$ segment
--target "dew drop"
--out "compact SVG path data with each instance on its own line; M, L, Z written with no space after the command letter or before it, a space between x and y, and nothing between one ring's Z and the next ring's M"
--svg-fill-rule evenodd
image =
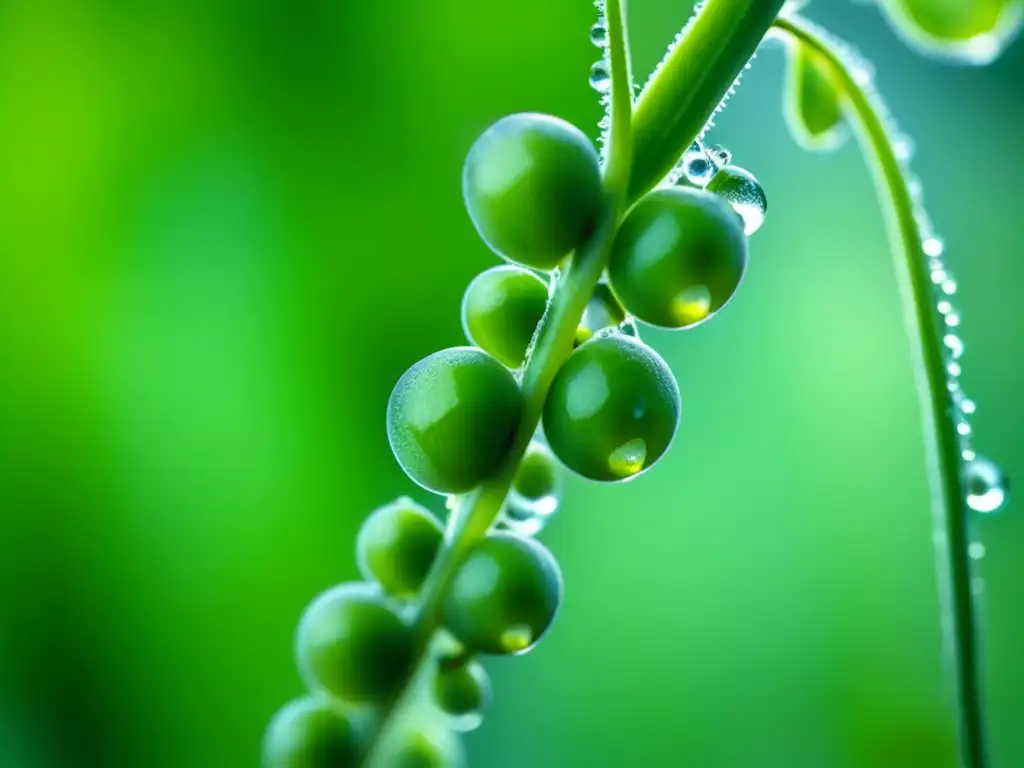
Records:
M732 162L732 153L720 144L715 144L706 151L712 160L718 170L719 170Z
M968 547L968 554L971 559L975 560L979 560L983 559L986 553L986 549L983 543L977 541L975 542L971 542Z
M591 68L589 79L589 83L593 89L602 94L609 93L611 89L611 80L607 66L604 61L598 61Z
M940 314L945 315L952 311L952 306L950 302L945 300L940 300L937 305L937 309Z
M960 403L960 409L963 414L968 415L972 415L976 413L976 402L968 398L963 398Z
M516 474L505 506L498 520L502 527L524 536L534 536L541 532L558 510L561 496L561 478L559 465L549 447L537 440L531 442Z
M729 166L718 173L709 186L709 190L720 196L728 202L743 220L745 234L749 236L756 232L764 222L767 209L767 199L762 187L755 177L750 172L736 166Z
M638 340L640 336L637 322L632 316L628 316L618 325L618 331L622 334Z
M956 362L952 362L947 365L947 371L950 376L956 378L960 377L962 374L962 368L960 364Z
M972 434L972 429L970 425L967 421L962 420L957 423L956 428L958 434L963 437L966 437Z
M608 459L608 466L612 474L624 479L634 476L644 468L647 456L647 448L646 443L641 437L627 441L612 451Z
M932 236L924 239L922 243L922 248L925 254L932 258L936 258L942 255L945 249L944 243L940 238Z
M606 47L608 42L608 32L606 26L600 22L594 24L590 30L589 37L592 44L598 47Z
M946 271L941 268L932 271L930 276L932 283L938 285L942 283L946 280L948 276Z
M965 348L964 343L960 337L953 333L948 333L943 338L943 343L947 348L953 361L959 360L963 355Z
M961 453L962 459L966 462L971 462L975 460L977 455L975 451L969 448L965 448Z
M949 297L956 293L958 286L956 280L951 277L947 274L947 278L942 283L940 287L941 292Z
M960 325L961 321L960 313L955 310L950 309L945 315L945 321L946 325L952 328Z
M525 650L530 646L533 641L533 633L529 626L525 625L514 625L501 634L499 641L501 646L510 653L517 653Z
M683 160L683 166L684 174L688 181L700 187L706 186L715 174L716 168L710 156L704 151L699 142L694 142L684 155Z
M992 513L997 511L1005 505L1008 492L1008 483L1002 472L993 462L981 457L975 457L966 467L964 479L967 505L974 511L984 513Z

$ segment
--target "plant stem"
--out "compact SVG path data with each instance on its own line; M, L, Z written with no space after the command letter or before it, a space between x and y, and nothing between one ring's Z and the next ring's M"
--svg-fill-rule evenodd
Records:
M635 200L659 183L671 170L683 153L701 133L709 118L752 56L782 7L784 0L707 0L701 11L672 50L638 99L633 122L634 135L632 173L628 199Z
M435 562L421 592L413 620L417 668L428 654L432 638L440 626L444 596L461 562L474 545L485 536L498 517L519 465L540 422L548 391L562 365L572 351L576 331L587 304L607 264L613 239L625 207L631 152L632 87L629 64L624 3L620 0L606 0L612 89L609 161L604 170L605 202L601 220L586 244L575 254L558 283L538 328L531 352L523 368L521 386L525 406L513 446L498 473L469 494L460 498L450 517L445 536L445 545ZM364 763L371 766L391 725L419 673L411 675L405 689L387 705L371 739L370 750Z
M953 621L952 647L963 768L984 768L988 765L986 757L979 638L972 588L972 567L969 555L969 511L965 503L959 440L954 424L955 404L949 390L943 342L912 197L901 164L894 151L876 102L877 96L858 83L841 54L808 23L795 18L777 20L775 27L818 53L831 69L831 76L850 106L865 153L872 157L878 190L889 198L889 223L906 324L915 361L919 396L924 419L924 435L933 491L933 508L945 543L938 545L941 585Z

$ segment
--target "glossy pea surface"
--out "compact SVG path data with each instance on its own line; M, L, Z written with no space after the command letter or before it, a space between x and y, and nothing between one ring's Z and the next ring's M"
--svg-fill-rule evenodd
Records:
M728 203L716 195L697 188L674 187L657 189L638 202L624 220L614 242L608 271L612 289L627 311L643 322L663 328L687 328L701 323L722 309L731 298L741 282L747 259L747 241L740 218Z
M523 653L531 649L552 624L562 597L562 578L557 564L550 552L537 542L511 534L496 532L478 542L459 568L446 597L443 612L446 628L471 651L500 655Z
M392 392L387 408L387 431L393 452L405 472L418 484L437 493L457 494L469 491L494 472L509 450L523 410L523 398L513 374L494 358L477 348L459 347L437 352L418 362L403 375Z
M575 350L557 375L545 404L543 424L548 443L559 460L574 472L595 481L610 482L632 478L651 468L667 450L678 427L681 407L678 386L666 363L652 350L641 342L619 334L597 336Z
M310 688L323 690L339 700L357 703L373 703L386 701L405 684L413 663L413 639L409 628L393 607L385 601L377 587L363 583L346 583L328 590L316 598L307 608L300 620L295 643L297 667Z
M357 538L357 562L364 578L377 582L387 594L400 598L409 598L416 595L432 565L443 542L443 529L439 521L426 509L408 497L402 497L377 509L364 521Z
M316 698L307 698L292 702L277 713L271 722L264 738L262 764L263 768L354 768L358 765L361 751L356 732L350 720L325 700Z
M551 269L586 240L595 227L602 206L602 189L598 155L592 143L578 128L556 117L534 113L519 113L500 119L479 136L468 154L463 171L463 193L466 206L479 234L492 250L508 260L539 269Z
M517 266L506 265L491 268L480 274L471 282L464 296L461 309L463 329L470 342L486 351L507 367L518 368L522 363L537 326L546 311L548 299L548 286L534 273Z

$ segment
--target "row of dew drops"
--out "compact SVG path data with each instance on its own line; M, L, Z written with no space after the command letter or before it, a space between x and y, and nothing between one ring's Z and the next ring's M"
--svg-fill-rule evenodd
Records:
M973 442L973 429L970 418L976 413L977 403L966 394L961 379L963 372L961 360L965 352L965 344L961 335L962 315L953 302L958 290L957 279L944 261L946 246L925 209L922 183L909 167L914 151L913 142L899 127L874 85L874 68L853 46L831 36L827 31L816 28L817 34L826 39L848 65L854 80L870 101L874 109L882 118L894 153L901 166L913 206L921 247L933 291L938 327L942 336L947 386L952 405L950 415L956 429L961 463L960 468L967 507L976 512L986 514L997 512L1005 506L1008 496L1008 481L997 465L976 452ZM978 541L970 546L969 553L975 560L983 556L984 548Z
M854 48L819 29L818 33L828 40L850 66L855 80L868 96L878 114L882 115L895 153L902 166L914 208L914 213L933 289L945 353L947 384L953 406L951 415L957 432L967 507L976 512L993 513L1005 506L1008 494L1008 482L997 464L977 454L973 444L973 429L969 419L976 413L976 403L966 395L961 380L965 345L960 333L962 315L952 302L959 288L955 277L944 261L945 245L924 208L922 183L908 168L914 151L912 141L899 128L874 86L873 66ZM731 162L731 153L720 145L705 147L701 140L703 132L683 156L668 178L669 182L705 187L719 170ZM744 219L749 234L760 226L765 216L765 196L754 180L748 188L737 190L729 201ZM606 112L600 123L602 147L607 151L611 81L608 56L606 52L591 68L589 83L600 95ZM597 0L600 17L590 31L590 42L606 51L608 38L603 2ZM666 58L684 36L703 7L700 3L688 23L673 41ZM740 83L738 77L716 110L717 115ZM980 557L983 549L972 546L971 556ZM715 125L713 115L704 131Z

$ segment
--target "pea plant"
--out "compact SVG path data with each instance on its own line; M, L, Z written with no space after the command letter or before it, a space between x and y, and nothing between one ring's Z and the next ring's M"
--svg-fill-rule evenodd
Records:
M1006 502L1006 483L996 465L974 453L969 418L976 408L960 387L961 316L952 303L958 286L943 259L944 245L924 211L919 183L907 168L912 150L874 89L871 67L852 49L799 16L799 4L773 0L705 0L637 95L631 72L624 0L597 0L598 18L589 35L601 53L589 78L606 108L598 149L581 130L554 116L524 112L499 119L468 150L462 177L465 206L481 238L504 263L484 271L467 287L461 316L469 344L440 351L414 364L396 383L387 406L386 429L396 459L414 483L446 498L447 525L406 496L378 508L365 521L355 545L363 582L338 585L316 597L299 620L294 654L309 695L282 708L267 728L263 749L266 768L345 768L349 766L453 766L465 762L457 733L479 727L491 694L482 656L525 654L550 630L563 596L562 578L554 556L535 538L559 507L562 467L598 483L624 482L652 469L669 448L680 420L680 389L664 360L640 339L638 325L692 330L724 310L739 289L748 259L748 241L764 221L768 201L754 174L734 164L729 151L704 139L763 40L780 40L788 52L786 118L798 143L816 151L836 147L851 126L872 166L888 218L926 424L926 454L932 471L940 569L949 620L962 766L987 768L972 568L972 514L994 512ZM995 58L1016 31L1023 10L1019 0L879 0L893 26L912 46L938 56L979 65Z

